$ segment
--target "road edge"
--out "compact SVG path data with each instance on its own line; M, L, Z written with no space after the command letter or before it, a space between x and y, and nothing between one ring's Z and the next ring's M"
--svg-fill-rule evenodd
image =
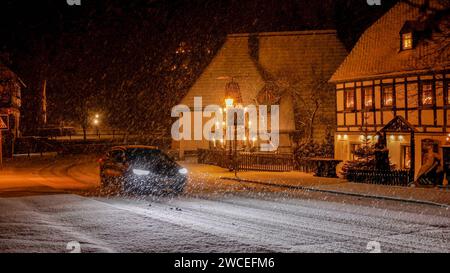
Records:
M317 192L333 194L350 196L354 197L358 197L370 199L384 200L402 202L440 207L449 209L450 205L428 201L422 200L413 199L409 199L394 197L380 195L376 195L356 193L343 191L330 190L314 188L296 185L280 184L269 182L260 181L244 179L229 177L220 177L220 179L247 183L264 185L267 186L277 187L291 189L301 190L313 192Z

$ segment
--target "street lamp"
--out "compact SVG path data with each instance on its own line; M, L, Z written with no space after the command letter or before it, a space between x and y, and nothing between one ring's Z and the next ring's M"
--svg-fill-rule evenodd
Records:
M230 138L229 155L229 159L233 162L232 166L230 166L230 172L232 168L233 169L235 173L236 178L237 176L237 126L237 117L235 117L235 112L232 112L233 116L234 136L234 152L233 149L233 142ZM229 109L233 107L234 107L234 99L232 98L225 98L225 103L227 111L227 121L228 119Z
M99 129L98 127L100 123L100 116L99 114L95 114L93 121L93 124L96 130L96 133L98 137L100 137L99 133Z

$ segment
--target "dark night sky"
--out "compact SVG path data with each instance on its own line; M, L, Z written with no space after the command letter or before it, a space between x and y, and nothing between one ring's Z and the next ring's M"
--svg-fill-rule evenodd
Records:
M40 85L45 78L48 82L50 121L56 123L62 120L79 122L86 109L99 109L105 113L110 124L116 127L141 128L143 123L149 131L159 124L170 122L170 107L178 101L209 62L220 47L227 33L318 29L323 28L336 28L345 45L350 49L364 29L391 7L394 1L383 0L381 7L368 6L365 0L325 0L321 1L301 0L214 0L132 0L128 1L110 0L82 0L82 7L69 7L64 0L7 0L0 3L0 59L8 65L25 81L29 88L24 93L25 115L25 124L33 124L34 115L30 115ZM180 44L186 51L183 55L175 53ZM169 118L161 122L161 115Z

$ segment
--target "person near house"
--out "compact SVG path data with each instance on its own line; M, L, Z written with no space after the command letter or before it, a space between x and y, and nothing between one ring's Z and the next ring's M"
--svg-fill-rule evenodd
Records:
M413 186L435 186L442 185L444 176L444 172L443 167L441 164L441 158L439 153L435 152L433 146L429 146L427 152L424 157L424 162L419 171L417 178L414 182Z

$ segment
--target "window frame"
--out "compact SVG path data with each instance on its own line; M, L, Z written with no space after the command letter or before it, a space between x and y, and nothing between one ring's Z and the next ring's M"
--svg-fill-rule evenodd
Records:
M347 112L352 112L356 111L356 88L354 87L350 87L348 88L344 88L344 110ZM348 107L347 103L348 93L351 92L353 93L353 105L352 107Z
M443 85L444 91L444 105L449 106L450 106L450 93L449 95L450 89L450 79L446 79L443 81L444 87Z
M350 153L351 159L352 161L357 160L357 156L354 153L357 149L361 148L362 144L357 142L351 142L350 145Z
M394 108L396 103L395 98L395 87L393 83L388 83L390 84L381 84L380 88L381 94L381 108L384 109L390 109ZM386 87L390 87L392 91L391 93L392 95L392 104L390 105L386 105L385 102L385 89Z
M375 107L375 89L373 85L369 86L363 86L361 90L362 90L362 101L363 99L362 109L371 110L373 110ZM366 89L370 89L371 93L371 105L367 105L366 102Z
M425 81L420 81L419 93L420 97L420 106L424 108L433 108L436 104L436 97L435 86L435 82L431 80L423 80ZM423 88L425 84L430 84L431 86L431 92L432 100L430 104L424 104L424 88Z
M414 48L414 34L411 30L410 32L405 32L400 34L400 37L401 51L405 51L410 50ZM409 47L405 47L405 43L406 39L405 37L406 35L410 35L410 38L407 39L410 40L410 45Z
M402 144L401 147L401 160L400 164L402 169L406 169L407 170L411 169L411 159L412 161L411 154L411 145ZM405 161L406 157L408 150L409 152L409 156L410 164L409 168L406 167L406 163Z

